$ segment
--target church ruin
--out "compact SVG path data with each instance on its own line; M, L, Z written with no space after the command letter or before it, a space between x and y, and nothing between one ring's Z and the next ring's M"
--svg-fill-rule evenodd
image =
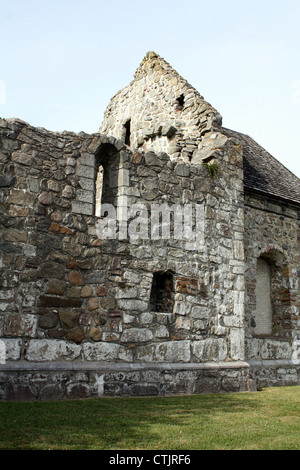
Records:
M112 396L137 396L254 391L261 387L300 384L300 362L299 282L300 266L300 180L248 136L222 127L222 116L162 58L150 51L140 65L131 83L111 99L98 133L51 132L16 119L0 119L0 179L1 213L0 267L1 273L0 308L0 400L39 400Z

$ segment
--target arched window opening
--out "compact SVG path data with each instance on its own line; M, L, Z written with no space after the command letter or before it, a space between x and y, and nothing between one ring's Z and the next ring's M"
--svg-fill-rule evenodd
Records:
M293 329L290 309L292 294L291 294L289 270L284 255L274 248L261 255L257 260L256 292L256 306L254 334L258 336L270 336L287 340L290 338Z
M95 216L97 217L101 217L101 208L102 196L103 184L104 170L103 165L99 164L96 176L95 189Z
M109 143L103 143L99 148L95 155L95 168L94 191L94 213L96 217L104 217L108 214L101 214L101 209L104 204L111 204L116 206L117 190L117 184L115 184L113 175L115 174L118 167L118 153L113 145Z
M154 273L152 287L150 297L150 311L170 313L173 312L174 300L174 280L172 272L158 272Z
M258 335L268 335L272 334L273 312L271 296L271 270L269 265L263 258L257 258L256 296L256 309L255 322L256 326L254 332Z

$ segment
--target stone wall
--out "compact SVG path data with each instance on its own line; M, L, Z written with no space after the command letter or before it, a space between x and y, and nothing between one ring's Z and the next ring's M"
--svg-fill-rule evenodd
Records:
M300 334L299 314L300 302L299 292L300 252L299 207L280 200L252 193L246 193L245 204L245 246L246 268L245 276L246 290L245 317L245 358L252 366L252 375L260 386L299 383L299 372ZM270 283L265 292L265 296L269 291L268 308L263 311L258 311L261 304L258 298L259 292L257 269L261 259L269 269ZM264 315L271 315L270 331L257 329ZM268 313L270 307L272 311Z
M130 174L125 183L113 185L115 191L113 202L126 193L128 210L138 203L149 204L205 204L203 245L186 249L184 240L152 240L149 231L144 239L101 240L97 238L94 210L94 191L95 159L102 145L107 145L107 137L93 136L54 135L18 122L2 121L2 147L3 171L2 196L3 201L2 252L2 325L3 337L15 342L14 354L35 361L64 358L72 360L82 358L86 360L106 358L110 360L179 360L185 362L216 359L241 358L230 330L239 331L242 314L243 277L238 268L243 262L242 239L243 227L242 210L238 205L233 212L234 197L242 188L237 175L240 165L238 153L235 161L221 168L221 179L211 179L203 166L171 162L166 154L132 153L120 145L120 151L115 147L114 166L109 175L111 181L113 171L125 170ZM175 306L172 315L148 311L153 272L174 272L175 288ZM227 309L222 308L222 299L227 295ZM66 348L65 340L75 345Z
M43 129L36 129L19 120L1 120L1 241L1 309L0 322L1 340L6 349L6 363L67 363L182 364L238 361L243 358L243 326L244 304L243 250L242 163L238 145L229 138L224 150L224 159L219 162L219 178L212 178L203 165L170 160L166 153L132 152L121 141L99 134L52 133ZM130 229L148 221L152 204L191 208L194 229L200 212L204 226L199 229L204 237L192 244L191 239L161 238L154 226L154 238L148 223L147 233L129 230L124 234L125 212ZM96 175L99 164L104 166L103 202L118 206L118 228L115 239L98 238L97 223L103 219L95 218ZM165 312L151 310L150 299L154 273L171 272L174 292L172 309ZM149 210L143 220L138 217L137 203Z

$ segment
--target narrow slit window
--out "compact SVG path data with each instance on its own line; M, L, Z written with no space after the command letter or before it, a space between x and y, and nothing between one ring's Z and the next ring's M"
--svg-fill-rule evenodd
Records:
M102 143L100 146L95 155L94 182L93 196L94 208L94 215L99 218L103 218L108 216L109 209L105 212L105 205L111 205L115 207L117 206L118 192L118 178L119 158L119 154L115 146L109 143Z
M256 297L256 311L255 324L256 322L255 334L260 335L268 335L272 334L272 329L273 311L271 297L272 293L271 284L271 269L269 264L263 258L258 258L257 263Z
M129 120L124 124L125 132L125 145L130 146L131 134L131 120Z
M182 110L184 106L184 96L182 93L176 100L177 108L178 110Z
M150 298L150 311L170 313L173 311L174 301L174 281L172 273L168 272L161 273L154 273L152 286Z
M104 169L102 165L99 165L96 177L95 188L95 216L97 217L101 217L101 205L102 199L103 185Z

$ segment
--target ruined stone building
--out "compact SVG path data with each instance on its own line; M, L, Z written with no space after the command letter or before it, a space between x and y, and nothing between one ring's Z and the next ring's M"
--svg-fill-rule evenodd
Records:
M220 114L162 58L150 51L138 68L131 83L113 97L106 110L99 132L94 134L65 132L57 133L34 127L18 119L1 119L0 161L1 229L0 250L1 287L0 296L0 400L40 400L102 396L194 394L254 390L260 387L299 384L300 364L299 278L300 268L300 180L248 136L225 128Z

